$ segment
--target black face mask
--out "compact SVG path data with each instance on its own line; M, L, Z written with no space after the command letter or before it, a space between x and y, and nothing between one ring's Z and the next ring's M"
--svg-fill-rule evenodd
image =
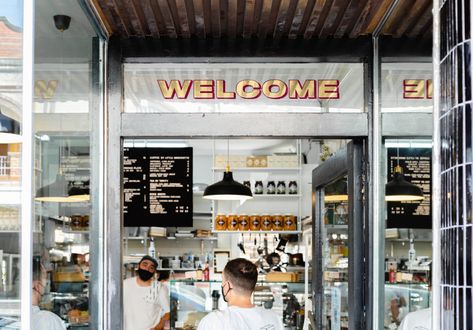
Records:
M146 282L147 281L153 277L154 273L140 268L137 271L138 275L141 280Z
M229 288L229 291L228 289L227 294L224 293L224 289L225 285L224 285L220 287L222 288L221 289L222 297L224 301L224 302L228 303L228 301L226 297L228 294L228 292L233 288Z

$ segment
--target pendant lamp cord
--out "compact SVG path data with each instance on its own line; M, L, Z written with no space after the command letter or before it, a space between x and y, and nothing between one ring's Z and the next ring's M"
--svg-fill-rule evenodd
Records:
M230 172L229 154L229 140L227 137L227 161L226 172Z

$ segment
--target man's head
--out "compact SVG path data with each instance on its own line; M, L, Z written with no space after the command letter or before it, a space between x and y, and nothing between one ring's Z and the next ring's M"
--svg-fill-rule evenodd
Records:
M236 297L244 297L249 298L253 292L256 284L258 275L256 266L251 262L246 259L238 258L228 262L225 267L223 272L222 293L225 300L231 300Z
M145 255L140 261L138 265L138 269L137 272L140 279L145 282L149 281L152 278L156 271L157 265L157 261L153 258L149 256Z
M33 304L38 305L41 299L45 292L45 289L47 277L47 273L45 267L41 263L39 257L34 257L32 264L33 268L32 279L32 288Z

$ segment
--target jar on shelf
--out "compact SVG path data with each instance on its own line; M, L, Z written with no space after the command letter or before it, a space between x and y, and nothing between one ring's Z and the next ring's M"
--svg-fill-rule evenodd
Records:
M269 194L275 194L276 190L276 186L274 181L268 181L267 184L267 189L266 193Z
M283 230L283 218L280 214L276 214L272 216L272 230L279 231Z
M71 222L70 222L72 231L73 230L79 230L81 229L82 221L82 216L80 215L72 215L71 218Z
M284 215L284 230L287 231L293 231L297 230L297 217L291 214L288 214Z
M277 194L286 194L286 185L284 181L278 181L277 186Z
M238 216L235 214L228 214L227 217L227 230L234 231L238 230L239 226Z
M250 181L243 181L243 185L246 186L251 190L251 185Z
M263 194L263 182L261 181L256 181L255 183L254 194Z
M238 226L240 231L246 231L250 229L249 217L245 214L242 214L238 216Z
M227 230L227 218L225 214L219 213L221 214L217 214L215 220L215 229L218 230Z
M272 217L268 214L263 214L261 217L261 230L267 231L272 229Z
M260 216L256 214L252 214L251 216L250 214L249 220L250 226L250 230L254 231L262 229L261 228L261 218Z
M296 194L298 193L298 189L297 182L295 181L290 181L288 186L288 190L289 194Z

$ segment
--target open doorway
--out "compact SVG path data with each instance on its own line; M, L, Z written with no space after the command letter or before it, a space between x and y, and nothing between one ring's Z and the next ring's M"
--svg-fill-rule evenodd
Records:
M123 252L123 274L125 279L136 276L137 266L144 255L151 255L157 259L157 276L167 283L171 328L196 328L199 321L210 311L225 308L226 304L220 292L223 268L228 260L241 257L256 263L258 270L258 280L253 299L253 304L275 311L287 329L306 329L310 322L304 318L312 308L313 284L312 215L313 209L312 171L325 162L333 162L332 158L340 150L346 150L349 140L247 138L243 139L220 139L125 139L123 145L124 158L123 177L124 205ZM203 198L205 188L220 180L227 166L232 170L234 180L250 188L253 198L246 201L213 201ZM170 202L169 193L176 197L175 190L163 188L150 189L149 179L157 170L155 159L175 159L174 167L170 163L158 162L167 169L160 172L170 176L184 188L191 182L191 200L187 200L185 188L181 196ZM172 216L148 212L147 216L153 223L145 221L142 213L136 214L136 208L151 207L151 198L162 199L161 211L171 207L175 209L177 203L190 212L191 223L184 221L187 212ZM336 210L339 217L349 217L346 203ZM190 167L184 168L178 165L178 161L185 161ZM184 150L191 157L183 156ZM139 178L132 175L139 171ZM185 178L189 173L191 180Z

